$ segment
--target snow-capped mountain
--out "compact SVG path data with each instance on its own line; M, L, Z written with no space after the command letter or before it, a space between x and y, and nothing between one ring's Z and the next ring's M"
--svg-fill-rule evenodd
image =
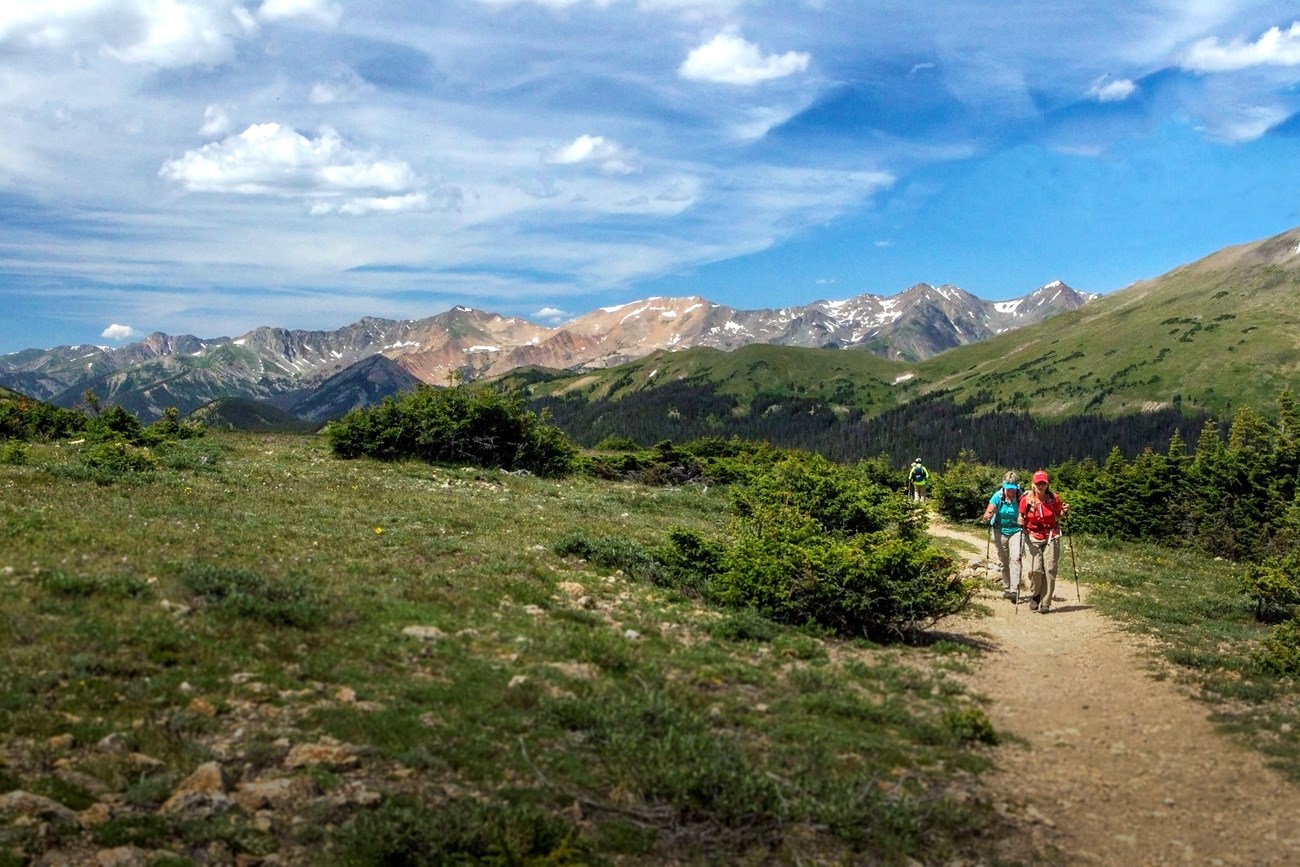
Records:
M697 298L653 298L595 310L555 328L463 307L420 320L395 321L368 317L335 331L298 331L264 326L239 337L206 339L157 333L126 347L68 346L47 350L32 349L0 357L0 384L33 397L65 406L75 406L90 388L105 402L130 408L148 422L170 406L186 413L221 397L247 397L271 401L292 411L300 404L307 417L329 417L383 393L390 378L393 391L416 380L438 385L493 376L525 365L575 370L611 367L659 350L710 347L728 350L755 343L865 351L894 359L917 360L1073 309L1092 299L1057 281L1013 301L986 302L955 286L918 284L894 296L865 295L780 309L740 310ZM349 400L328 399L319 393L357 363L369 360L363 377L370 387L358 389L356 373L333 382L348 381Z

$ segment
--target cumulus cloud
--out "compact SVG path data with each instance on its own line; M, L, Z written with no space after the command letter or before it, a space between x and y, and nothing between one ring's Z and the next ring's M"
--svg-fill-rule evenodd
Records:
M148 64L168 68L201 64L216 65L233 58L235 41L256 32L256 22L238 0L89 0L57 3L46 0L7 0L0 8L0 44L12 44L31 50L55 50L93 46L103 55L128 63Z
M573 317L572 313L559 308L549 306L538 309L532 313L532 317L536 320L545 323L556 324L567 320Z
M1276 26L1263 33L1255 42L1246 42L1239 38L1227 43L1222 43L1216 38L1205 38L1193 44L1183 57L1181 65L1186 69L1198 72L1217 72L1238 70L1259 66L1300 66L1300 21L1296 21L1286 31Z
M118 341L132 338L136 333L134 328L128 325L114 323L105 328L101 333L101 337L109 340Z
M337 25L342 15L342 9L339 4L328 0L264 0L258 11L258 18L265 21L275 21L296 18L302 18L316 21L331 27Z
M679 75L687 79L727 84L752 85L806 71L810 61L809 53L791 51L780 55L772 54L763 56L759 47L734 34L722 32L708 42L692 50L679 68Z
M165 162L158 172L163 177L181 184L187 191L245 195L265 195L312 200L312 213L364 214L428 209L428 197L418 189L421 181L404 161L381 159L353 148L333 129L323 128L315 139L276 123L263 123Z
M1112 79L1107 76L1103 76L1094 82L1088 91L1087 96L1101 103L1116 102L1124 101L1134 94L1138 89L1135 83L1127 79Z
M583 134L567 145L560 148L548 155L547 162L558 165L597 164L605 174L620 175L632 174L638 171L635 151L626 149L617 143L606 139L602 136Z

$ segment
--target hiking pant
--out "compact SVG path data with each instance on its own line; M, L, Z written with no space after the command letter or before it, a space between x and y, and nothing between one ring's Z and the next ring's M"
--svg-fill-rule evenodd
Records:
M1021 532L1016 532L1010 535L1006 535L994 529L993 533L1000 566L1003 590L1018 591L1021 581L1022 570L1021 555Z
M1041 542L1036 542L1030 534L1024 533L1025 554L1029 557L1029 565L1031 594L1039 599L1039 611L1050 609L1055 588L1060 552L1060 537L1056 534Z
M927 485L924 483L913 483L913 501L922 501L926 499L927 495Z

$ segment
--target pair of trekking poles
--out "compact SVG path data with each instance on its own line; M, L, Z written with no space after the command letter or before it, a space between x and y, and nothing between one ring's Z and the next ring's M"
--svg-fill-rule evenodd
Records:
M1081 602L1081 595L1076 553L1073 541L1073 535L1070 531L1068 517L1062 519L1065 535L1070 553L1074 580L1076 587L1076 601ZM991 564L991 544L995 529L991 521L986 542L986 563ZM1019 544L1018 561L1023 574L1024 529L1019 531L1020 539ZM1018 615L1019 592L1013 603Z

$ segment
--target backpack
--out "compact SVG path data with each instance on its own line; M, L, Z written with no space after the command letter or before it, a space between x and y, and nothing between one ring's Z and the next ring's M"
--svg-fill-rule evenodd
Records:
M919 464L913 465L911 476L912 481L917 482L924 482L927 477L927 473L924 467Z

